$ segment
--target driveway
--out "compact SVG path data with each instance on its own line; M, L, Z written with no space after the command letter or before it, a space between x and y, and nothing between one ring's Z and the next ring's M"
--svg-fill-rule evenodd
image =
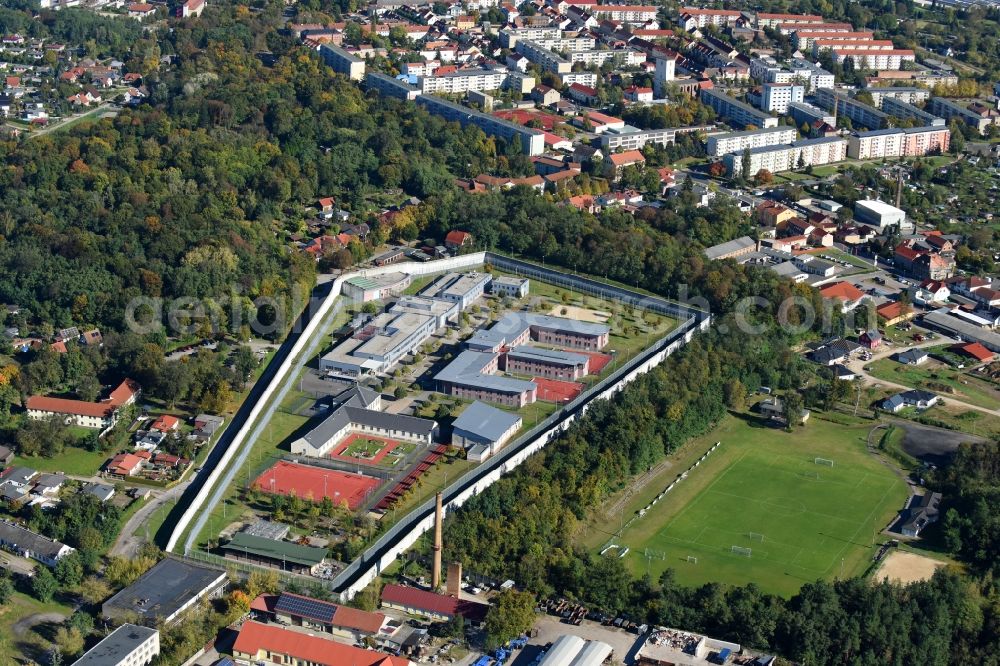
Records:
M0 550L0 567L7 569L12 572L20 574L24 576L29 576L33 575L35 567L34 561Z

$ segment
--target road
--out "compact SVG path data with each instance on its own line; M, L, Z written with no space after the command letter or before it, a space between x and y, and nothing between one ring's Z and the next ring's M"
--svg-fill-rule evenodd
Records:
M914 345L885 347L873 354L871 360L865 361L857 358L853 359L846 364L848 368L864 379L867 384L876 384L905 391L913 389L913 387L874 377L867 372L864 367L878 360L883 359L906 349L912 349L938 346L949 343L958 344L957 340L942 336L938 336L931 340ZM991 409L968 403L948 394L946 398L949 404L955 404L973 410L1000 417L1000 409Z
M134 555L146 540L144 535L138 537L137 532L142 528L155 511L165 503L180 498L192 480L187 480L149 499L146 504L133 514L123 527L115 543L109 551L109 555L129 557Z
M35 568L35 563L31 560L0 550L0 567L24 576L32 576Z

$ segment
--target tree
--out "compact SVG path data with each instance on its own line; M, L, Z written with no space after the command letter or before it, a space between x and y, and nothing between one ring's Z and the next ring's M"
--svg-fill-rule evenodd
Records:
M79 554L74 552L59 559L54 568L54 575L62 587L67 588L75 587L80 584L83 578L83 567Z
M790 430L794 425L800 424L802 420L803 404L803 399L800 393L793 391L785 394L783 398L783 415L786 420L787 426Z
M715 178L719 178L725 175L726 171L725 164L721 161L715 161L710 165L709 170L709 174Z
M31 580L31 587L32 595L38 600L44 603L50 602L58 589L59 585L55 577L47 567L43 566L37 566L34 575Z
M755 180L758 185L765 185L769 184L774 181L774 176L769 170L765 169L760 169L754 176Z
M233 367L234 371L241 382L241 387L245 387L253 372L257 365L257 360L252 350L247 345L242 345L236 349L234 356Z
M72 627L60 626L56 632L54 641L60 652L63 656L70 657L74 657L82 653L85 645L84 637L78 628Z
M527 592L519 592L511 588L500 593L495 605L491 607L486 616L484 627L487 635L486 644L488 649L494 649L523 634L530 630L535 620L535 599L533 595Z
M742 153L741 160L740 178L747 179L751 177L751 154L749 148L745 148Z
M5 575L0 575L0 606L3 606L7 604L13 595L14 591L14 586L9 576L4 574Z

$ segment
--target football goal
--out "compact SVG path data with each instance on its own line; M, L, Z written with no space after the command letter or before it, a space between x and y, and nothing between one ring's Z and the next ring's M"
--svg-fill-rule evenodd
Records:
M694 556L687 556L686 560L688 563L697 564L698 562L698 558Z
M834 467L834 462L833 460L817 457L814 459L814 463L818 465L822 465L830 467Z
M762 543L764 542L764 535L760 533L748 532L748 537L750 541L758 541Z
M749 558L752 556L752 549L750 548L733 545L731 548L731 553L739 555Z

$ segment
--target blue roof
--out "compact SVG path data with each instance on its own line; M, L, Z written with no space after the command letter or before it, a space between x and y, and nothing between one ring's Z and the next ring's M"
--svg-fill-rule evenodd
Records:
M519 416L490 406L480 401L476 401L463 411L453 424L455 430L471 434L475 438L490 442L494 442L498 440L512 427L518 424L522 420Z

